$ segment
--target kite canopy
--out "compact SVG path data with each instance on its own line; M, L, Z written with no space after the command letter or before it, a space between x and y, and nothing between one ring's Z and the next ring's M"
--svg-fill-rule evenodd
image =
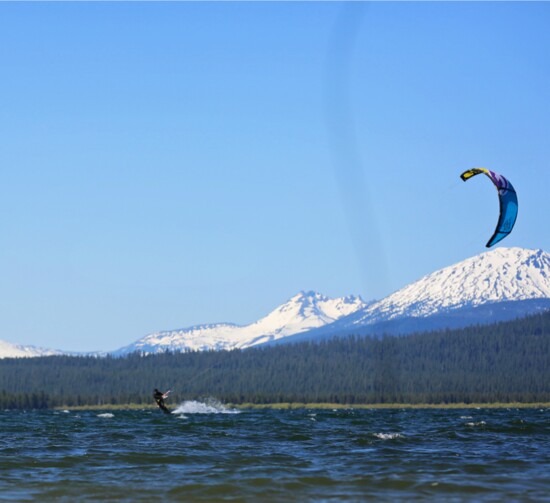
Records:
M490 247L497 243L509 234L513 228L517 217L518 209L518 201L516 193L511 183L506 178L499 174L484 168L474 168L464 172L460 175L463 181L466 181L474 176L482 173L489 177L498 191L500 207L500 213L498 222L495 231L485 246Z

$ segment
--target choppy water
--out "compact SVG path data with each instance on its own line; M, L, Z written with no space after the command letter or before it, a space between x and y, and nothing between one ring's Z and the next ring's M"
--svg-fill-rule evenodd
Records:
M550 501L550 409L384 410L270 410L230 411L218 405L190 402L182 405L175 414L166 415L156 410L99 412L22 411L0 411L0 501L54 500L59 501L91 500L124 501L153 500L178 501L381 501Z

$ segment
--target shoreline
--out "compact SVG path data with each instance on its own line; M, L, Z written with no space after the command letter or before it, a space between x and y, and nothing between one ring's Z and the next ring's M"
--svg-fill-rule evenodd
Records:
M388 404L348 404L326 403L309 403L290 402L286 403L277 403L261 404L247 403L237 404L227 403L222 405L227 408L232 408L242 410L250 409L255 410L269 409L276 410L291 410L306 409L329 410L342 410L357 409L361 410L374 409L378 410L387 409L494 409L517 408L550 408L550 402L541 402L525 403L517 402L503 403L499 402L495 403L473 403L409 404L394 403ZM65 406L54 407L52 410L68 410L73 411L96 410L153 410L158 408L155 404L121 404L117 405L107 404L95 405ZM166 405L172 409L180 404Z

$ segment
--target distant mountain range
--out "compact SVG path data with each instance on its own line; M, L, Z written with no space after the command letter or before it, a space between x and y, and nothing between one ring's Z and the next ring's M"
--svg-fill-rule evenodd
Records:
M297 335L287 340L294 342L300 340L317 339L337 334L342 335L354 333L359 335L374 334L404 335L408 333L469 326L509 320L550 309L550 254L541 250L532 250L517 248L497 248L430 274L379 301L375 302L339 320L331 325Z
M243 326L227 323L206 324L181 329L155 332L111 353L118 356L133 352L152 353L168 351L234 349L260 345L320 339L337 335L355 334L394 335L503 321L550 309L550 254L541 250L532 250L517 248L497 248L428 275L381 300L368 303L356 296L332 299L315 292L301 292L257 322ZM25 346L16 346L0 341L0 357L37 356L61 352Z
M162 351L200 350L245 348L284 339L290 336L328 325L367 306L359 297L354 296L332 299L315 292L301 292L260 320L251 324L243 326L227 323L200 325L178 330L156 332L146 336L134 343L118 350L113 354L120 355L136 351L151 353Z
M6 341L0 340L0 358L11 358L30 357L47 356L57 354L65 354L61 351L43 348L30 345L18 345L10 343Z

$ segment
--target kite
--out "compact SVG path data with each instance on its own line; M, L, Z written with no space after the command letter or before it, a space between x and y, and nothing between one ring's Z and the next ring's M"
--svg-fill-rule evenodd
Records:
M466 181L474 176L482 173L489 177L495 186L498 192L500 207L500 213L497 225L493 234L485 246L489 248L503 239L512 231L517 217L518 209L518 201L516 192L512 185L504 176L484 168L474 168L464 172L460 175L462 180Z

